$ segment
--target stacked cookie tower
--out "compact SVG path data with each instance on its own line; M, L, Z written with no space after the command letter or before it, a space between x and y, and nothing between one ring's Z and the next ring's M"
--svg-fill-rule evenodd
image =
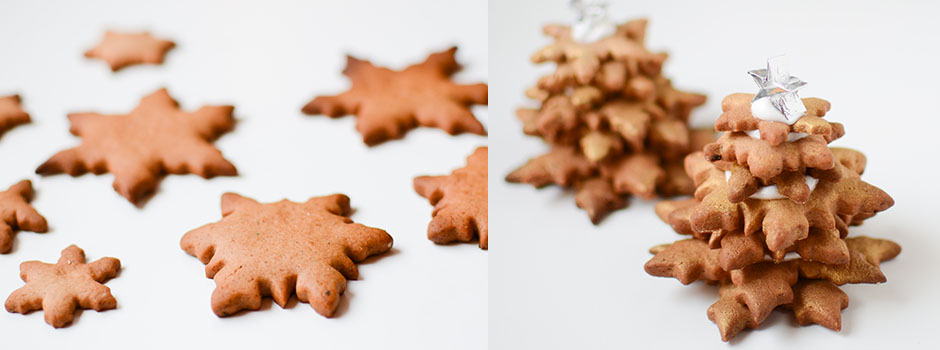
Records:
M828 147L828 143L844 135L843 125L822 119L830 106L827 101L815 98L800 99L795 92L805 84L787 73L773 58L767 68L750 72L761 87L760 94L731 94L722 101L723 112L715 124L716 130L724 132L720 140L685 158L685 170L695 180L695 198L658 203L656 213L677 232L694 237L650 249L655 255L644 267L653 276L673 277L686 284L699 280L720 285L720 299L708 309L708 317L718 325L723 340L728 341L744 328L757 328L778 306L791 310L801 325L816 323L834 330L841 328L841 310L848 306L848 296L837 287L847 283L879 283L887 281L878 264L900 254L900 246L890 241L865 237L847 238L849 225L856 225L893 205L893 200L887 193L859 179L866 165L865 155L855 150Z
M675 90L660 69L668 55L648 51L644 45L647 20L640 19L612 26L612 33L596 39L586 39L577 35L577 28L561 25L546 25L543 31L556 41L538 51L531 57L534 63L553 62L558 66L552 74L543 77L525 94L541 104L539 108L520 108L517 113L526 134L539 137L552 146L549 152L531 160L507 176L507 181L525 183L540 187L552 184L576 189L576 204L588 212L592 222L597 223L608 213L626 206L625 195L651 198L658 194L665 195L689 194L693 190L692 181L683 173L681 159L691 151L714 139L711 131L689 132L687 122L691 109L705 103L705 96Z

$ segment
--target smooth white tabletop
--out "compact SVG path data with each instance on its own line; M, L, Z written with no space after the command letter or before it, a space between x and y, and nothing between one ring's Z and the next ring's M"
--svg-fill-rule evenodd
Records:
M851 303L842 313L842 331L837 333L817 325L799 327L790 315L777 311L757 330L744 331L734 339L732 349L831 349L936 348L940 343L936 330L940 322L940 300L936 297L940 282L940 235L936 231L938 189L937 182L940 118L935 101L940 93L940 51L935 38L940 31L936 5L930 2L880 1L830 2L808 1L612 1L611 12L617 20L649 16L648 47L671 54L664 71L678 87L708 94L709 102L693 114L696 125L710 125L719 114L721 98L733 92L755 92L757 87L745 71L764 66L766 58L784 53L789 56L792 74L808 82L800 96L827 98L833 105L827 118L845 124L847 134L831 146L856 148L867 155L869 165L862 179L887 191L897 202L893 208L850 230L850 234L893 239L904 247L899 257L882 265L887 284L844 286ZM530 104L522 91L554 68L549 65L534 66L528 59L535 50L551 41L539 31L543 23L574 19L564 0L540 1L491 1L490 28L491 144L500 151L491 152L491 224L496 232L491 240L490 283L490 332L492 349L689 349L728 348L705 312L717 298L717 288L698 283L685 287L675 280L648 276L643 269L650 246L682 239L653 214L653 202L632 199L629 209L617 211L596 228L573 202L573 193L554 187L536 191L530 186L504 183L503 176L530 158L548 150L539 139L525 136L513 114L516 107Z
M56 261L61 250L73 242L85 250L90 260L113 255L124 265L120 276L107 283L118 301L118 309L103 312L83 311L72 326L57 330L44 323L42 311L25 316L0 311L0 328L5 349L71 347L105 349L152 348L362 348L483 349L487 344L488 296L487 253L473 244L438 246L425 239L432 207L412 189L412 178L425 174L445 174L464 164L465 157L488 139L474 135L452 137L437 129L415 129L405 139L370 148L363 144L351 117L336 120L302 115L299 109L315 95L338 93L349 87L341 73L347 52L396 69L423 60L428 53L459 45L458 58L466 67L455 79L465 83L487 81L487 3L431 0L403 4L369 1L271 1L246 3L227 1L144 2L114 1L4 2L0 7L0 95L19 93L34 123L15 128L0 137L0 186L4 188L23 178L32 179L37 192L33 205L50 221L50 233L19 232L12 253L0 255L0 298L22 285L17 266L27 260ZM220 219L219 196L228 190L266 202L287 198L295 201L338 192L351 196L355 222L385 229L395 238L393 251L360 265L360 280L350 282L336 317L325 319L306 304L293 302L285 310L267 300L263 310L226 318L215 317L208 304L215 282L204 277L204 265L179 249L179 239L186 231ZM66 115L71 112L128 113L141 97L165 86L187 111L208 104L234 104L238 125L215 143L241 175L205 180L193 175L166 177L155 196L141 210L111 190L112 175L37 177L33 170L55 152L78 144L80 139L69 134ZM148 30L177 42L163 66L137 66L112 74L103 61L85 59L81 53L96 44L107 29ZM476 115L486 122L487 107L475 107Z

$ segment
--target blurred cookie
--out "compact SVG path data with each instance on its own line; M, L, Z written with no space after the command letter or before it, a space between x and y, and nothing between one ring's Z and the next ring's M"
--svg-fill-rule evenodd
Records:
M173 41L155 38L149 32L133 33L116 32L108 30L99 44L85 52L85 57L104 60L114 72L131 65L140 64L162 64L166 53L176 45Z
M29 203L32 198L33 192L31 181L27 180L23 180L11 186L5 191L0 191L0 253L8 253L12 249L13 239L16 231L23 230L41 233L47 232L48 226L45 218L36 211Z

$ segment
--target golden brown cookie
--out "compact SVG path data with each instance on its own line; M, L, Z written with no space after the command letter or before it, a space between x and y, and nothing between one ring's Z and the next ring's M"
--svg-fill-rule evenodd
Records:
M8 130L16 126L30 122L30 116L22 108L20 95L10 95L8 96L0 96L0 136Z
M716 140L712 131L689 130L687 123L691 110L705 102L705 96L676 90L669 80L661 75L661 66L667 55L663 53L651 53L643 46L647 20L641 19L621 24L615 33L592 42L581 42L573 38L569 26L548 25L543 30L556 41L533 54L535 63L551 62L556 65L554 72L539 79L535 86L528 89L526 95L541 104L536 108L522 108L516 111L525 134L542 138L554 150L547 155L533 159L507 176L507 181L528 183L539 187L554 183L566 187L575 186L575 201L578 207L584 209L595 224L612 211L626 207L628 194L648 199L658 195L671 196L691 193L694 189L693 182L683 171L682 160L686 154Z
M135 33L123 33L108 30L99 44L85 52L84 57L100 59L107 62L113 72L128 66L138 64L162 64L166 53L176 45L173 41L154 38L149 32Z
M719 249L712 249L701 239L686 239L670 244L657 246L650 250L655 256L646 263L645 268L650 275L662 277L674 277L685 285L698 280L720 284L720 299L708 309L708 316L718 327L723 340L728 341L745 328L758 328L774 309L783 306L791 309L800 325L815 323L834 330L841 329L841 312L848 304L848 296L836 286L847 283L884 283L884 276L878 268L880 262L894 258L901 250L895 242L861 236L844 240L851 248L852 260L844 264L830 265L799 259L778 263L768 260L762 260L729 271L721 267Z
M616 192L609 180L601 177L594 177L578 182L575 186L576 190L575 201L576 205L586 211L593 224L597 225L604 218L610 213L616 210L626 207L627 203L627 199L622 195Z
M649 75L658 74L667 55L663 53L650 53L643 45L643 40L630 33L640 33L633 28L640 26L645 27L645 20L638 20L621 25L615 34L594 42L585 43L579 42L572 38L570 27L562 25L546 25L543 29L544 33L554 38L555 42L537 51L531 58L533 62L540 63L549 61L569 64L576 81L581 84L590 84L600 68L601 63L609 59L626 63L628 74L636 74L643 73Z
M798 171L808 168L827 170L834 166L834 158L826 140L820 135L810 135L795 141L787 142L774 146L767 142L759 139L755 139L742 132L728 132L723 135L714 143L708 145L703 149L707 159L714 162L721 161L734 162L747 167L753 176L766 181L786 171Z
M455 59L456 46L442 52L432 54L422 63L410 66L400 71L374 66L371 62L347 56L347 65L343 72L351 81L352 85L348 91L334 96L318 96L302 108L305 114L322 114L332 117L340 117L349 114L356 114L356 127L366 144L371 146L390 140L402 138L407 131L417 126L434 127L441 129L452 135L464 132L486 135L485 129L472 113L470 107L475 104L487 105L488 99L488 89L486 84L463 85L454 83L449 77L461 68Z
M381 254L392 248L393 238L383 230L353 223L348 217L351 213L348 196L340 194L311 198L303 204L286 200L266 204L232 193L226 193L221 198L222 219L187 232L182 238L180 244L183 250L206 264L206 276L215 280L216 288L212 295L211 302L213 312L220 317L228 316L243 310L259 310L263 296L271 296L280 307L285 307L291 295L295 293L299 301L309 303L316 312L327 317L333 316L346 286L346 279L358 279L357 263L371 256Z
M716 282L725 280L729 278L728 272L721 268L718 261L718 250L707 249L706 242L696 239L686 239L674 243L655 253L654 257L645 264L644 269L650 275L661 277L674 277L683 284L689 284L698 280L703 280Z
M36 211L28 202L32 199L33 191L30 180L23 180L11 186L5 191L0 191L0 253L7 253L11 251L13 242L14 235L19 229L40 233L47 232L48 226L45 218Z
M827 232L839 231L847 234L847 227L862 216L870 215L887 209L893 205L893 199L883 191L861 180L860 175L864 165L864 156L860 153L849 149L833 148L832 152L837 160L836 165L842 173L840 182L820 181L804 205L787 199L769 200L747 199L739 203L728 202L729 185L723 172L704 159L700 153L689 155L686 159L686 169L696 181L697 187L695 197L700 201L690 213L689 218L693 230L704 233L720 230L732 231L743 230L746 235L762 230L765 236L768 249L779 254L792 246L795 242L808 237L810 228L814 227Z
M791 125L776 121L770 121L758 119L751 114L751 102L755 94L736 93L727 96L722 102L722 112L715 124L715 130L720 131L744 131L759 130L761 139L775 146L787 141L789 133L803 133L813 135L820 135L830 142L844 135L844 127L839 123L832 123L822 119L830 108L830 102L817 98L807 98L801 99L807 110L804 115Z
M454 170L450 175L442 176L421 176L414 179L414 188L419 195L428 199L433 206L432 219L428 227L428 238L432 241L439 244L449 243L454 241L471 242L475 236L479 237L479 246L483 249L488 249L488 196L487 192L488 164L488 147L479 147L467 159L467 166Z
M614 162L607 163L600 168L603 176L610 178L614 189L617 193L634 195L646 199L651 199L656 195L655 191L658 184L662 181L665 176L665 172L660 165L659 157L651 153L636 153L627 155Z
M597 163L605 159L610 159L620 155L624 147L622 139L617 135L611 132L594 130L586 133L582 136L579 143L583 154L590 162Z
M579 153L576 149L568 147L555 147L548 153L532 159L506 176L506 181L510 182L531 184L536 187L542 187L552 184L566 187L574 185L575 180L589 176L595 171L594 165Z
M83 250L72 244L61 252L61 257L55 265L38 261L25 261L20 266L20 275L26 285L16 290L6 299L5 306L7 311L24 314L36 310L43 310L45 321L56 328L61 328L72 322L76 308L102 310L114 309L117 304L108 287L101 284L117 275L121 267L120 261L116 258L106 257L86 264Z
M817 324L836 331L841 330L841 310L848 307L849 301L848 295L830 281L822 280L804 280L799 281L793 288L794 298L792 307L795 318L800 325Z
M112 173L115 178L113 186L116 191L133 203L138 204L155 190L160 179L166 174L183 174L192 173L206 178L237 175L236 169L211 142L234 127L233 106L205 106L194 112L182 111L164 88L142 98L139 105L127 115L104 115L96 113L75 113L68 116L71 123L71 133L82 138L82 143L77 147L58 152L36 169L36 174L47 175L62 173L77 176L89 171L95 174Z

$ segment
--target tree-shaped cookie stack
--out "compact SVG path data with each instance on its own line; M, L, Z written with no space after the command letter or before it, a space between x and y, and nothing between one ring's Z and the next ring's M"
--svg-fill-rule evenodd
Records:
M553 62L558 66L553 73L539 79L536 85L527 91L527 96L541 103L539 108L520 108L517 113L526 134L539 137L552 146L549 152L531 160L507 176L507 181L526 183L539 187L553 184L576 189L576 204L585 210L596 225L609 212L626 206L625 195L633 195L649 199L659 194L666 195L689 194L693 189L691 180L682 172L682 158L691 151L714 139L711 131L689 132L687 121L691 109L705 103L705 96L677 91L660 72L667 54L650 52L643 46L647 21L641 18L617 26L590 8L582 11L582 16L601 16L571 27L563 25L546 25L543 31L556 41L538 51L531 57L534 63Z
M848 283L879 283L887 281L878 264L900 254L900 246L890 241L865 237L847 238L849 225L857 225L894 204L889 194L859 179L867 163L864 155L856 150L828 147L828 143L844 134L842 124L828 122L822 118L829 109L828 101L814 98L800 99L796 91L806 83L788 75L782 57L769 59L767 69L749 71L761 88L759 94L731 94L722 101L723 112L715 124L716 129L725 133L718 141L685 158L685 170L695 181L695 195L692 199L660 202L656 208L657 214L677 232L694 237L650 249L655 255L644 267L653 276L674 277L685 285L698 280L720 285L719 300L708 309L708 317L718 325L723 340L728 341L744 328L756 328L778 307L792 310L799 324L816 323L834 330L841 328L841 310L848 306L848 296L836 286Z

